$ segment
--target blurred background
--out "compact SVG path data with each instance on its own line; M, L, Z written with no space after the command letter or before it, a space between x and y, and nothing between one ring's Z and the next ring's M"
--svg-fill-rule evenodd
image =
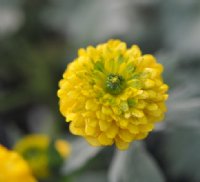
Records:
M0 0L0 143L11 149L17 141L28 134L36 133L45 134L53 138L66 138L71 144L71 153L64 163L55 181L86 182L192 182L200 182L200 176L200 95L200 0L194 0L104 0ZM94 45L104 42L112 38L118 38L126 42L129 46L133 44L138 44L144 53L150 53L155 55L160 63L165 66L164 79L170 87L168 105L168 111L164 122L158 125L156 130L143 142L135 142L129 150L125 152L116 151L114 147L106 148L92 148L80 138L72 136L68 131L68 125L59 112L58 101L56 94L58 87L58 82L61 78L67 64L76 57L78 48ZM52 181L49 178L42 181Z

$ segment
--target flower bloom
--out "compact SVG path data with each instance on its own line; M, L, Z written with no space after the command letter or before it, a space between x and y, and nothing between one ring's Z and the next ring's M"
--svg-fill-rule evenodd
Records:
M60 139L53 141L46 135L37 134L33 134L25 137L18 141L14 147L15 151L16 151L21 154L24 158L29 164L35 176L41 179L44 179L49 177L54 171L51 170L54 168L59 169L60 166L64 160L65 159L69 156L70 152L70 147L69 143L65 141Z
M166 107L165 102L168 97L166 93L168 86L164 84L161 74L163 70L163 66L155 61L157 60L151 55L142 55L138 46L134 45L129 49L126 47L126 43L116 40L111 40L106 43L94 47L90 46L85 49L78 50L78 56L73 62L69 64L63 75L63 79L59 83L59 87L58 94L61 113L66 117L66 121L70 123L70 130L73 134L83 136L92 146L107 146L115 143L117 147L122 150L127 149L130 143L135 140L140 140L145 138L149 132L153 130L155 123L162 120L166 111Z
M26 162L20 155L15 152L11 151L0 145L0 182L36 182L36 180L32 175L31 170Z

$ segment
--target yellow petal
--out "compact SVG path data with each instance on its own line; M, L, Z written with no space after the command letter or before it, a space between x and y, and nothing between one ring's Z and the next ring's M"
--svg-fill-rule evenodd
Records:
M144 125L139 125L139 130L143 132L148 132L153 130L154 126L153 124L149 123Z
M86 110L90 110L95 111L96 110L98 106L96 102L94 101L96 100L91 100L93 99L89 100L88 100L85 105Z
M122 128L126 128L127 127L129 122L128 121L127 119L120 119L119 124L121 129Z
M69 126L70 132L76 135L85 135L84 128L79 128L74 126L73 122L71 122Z
M106 131L109 127L111 124L111 123L104 120L100 120L99 122L99 126L101 131Z
M143 100L139 100L137 105L135 106L139 109L144 109L146 105L146 102Z
M92 127L96 127L98 124L98 120L97 119L89 118L88 118L86 123L88 123L86 124Z
M93 146L101 146L101 145L96 137L85 137L89 144Z
M85 133L90 136L94 135L96 131L96 128L94 127L92 127L88 125L86 125L85 129Z
M129 124L128 127L127 127L130 133L135 134L139 133L139 129L138 126L131 124Z
M131 142L133 139L134 138L133 134L132 134L127 130L123 130L123 129L119 131L118 135L123 141L127 142Z
M154 111L158 109L158 105L154 103L151 103L147 105L146 108L147 109L151 111Z
M145 89L149 89L155 86L155 82L153 80L149 79L147 79L146 81L145 79L144 85Z
M120 150L124 150L128 149L129 145L129 143L124 141L119 138L115 138L115 143L118 149Z
M161 86L160 86L159 90L163 93L164 93L169 89L168 85L164 84Z
M113 143L113 139L108 138L105 134L106 133L101 133L98 138L99 143L101 143L103 145L112 145Z
M145 133L140 133L136 135L135 136L136 141L137 140L141 140L147 137L148 133L149 132Z
M136 109L132 109L131 111L132 115L138 118L140 118L144 116L144 113L140 110Z
M112 110L108 107L103 106L102 109L102 113L106 115L112 115L113 114Z
M117 135L119 129L118 128L115 124L112 124L106 131L106 135L107 137L112 139L113 138Z

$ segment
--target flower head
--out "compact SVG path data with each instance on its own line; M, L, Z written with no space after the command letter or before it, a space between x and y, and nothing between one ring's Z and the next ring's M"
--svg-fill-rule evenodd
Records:
M0 145L0 181L3 182L36 182L36 180L32 175L32 174L31 170L26 162L20 155L15 152L11 151Z
M46 135L36 134L26 136L17 142L14 148L18 153L20 153L29 164L32 169L34 174L39 178L44 179L49 177L52 172L54 172L55 168L58 169L63 162L63 160L69 156L70 152L70 147L69 143L65 141L60 139L53 141ZM51 169L54 168L54 170Z
M155 123L162 120L166 111L165 102L168 96L166 93L168 86L164 83L161 75L163 68L161 64L157 63L155 58L151 55L142 55L138 46L134 45L128 50L125 43L118 40L111 40L106 43L101 44L96 47L89 46L87 49L80 49L77 57L73 62L69 64L59 84L58 96L60 100L60 111L66 118L67 122L70 122L70 130L73 134L83 136L92 146L106 146L114 144L120 149L127 149L131 141L144 139L153 128Z

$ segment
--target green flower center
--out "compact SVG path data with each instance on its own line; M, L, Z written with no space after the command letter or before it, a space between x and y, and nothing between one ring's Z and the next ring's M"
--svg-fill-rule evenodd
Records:
M123 77L119 75L115 74L109 74L106 79L106 81L105 85L106 91L107 91L111 94L116 95L120 93L121 93L125 86L125 81Z
M30 160L34 158L36 159L37 158L43 155L44 153L44 151L38 148L31 148L27 149L27 150L23 152L23 155L25 159Z

